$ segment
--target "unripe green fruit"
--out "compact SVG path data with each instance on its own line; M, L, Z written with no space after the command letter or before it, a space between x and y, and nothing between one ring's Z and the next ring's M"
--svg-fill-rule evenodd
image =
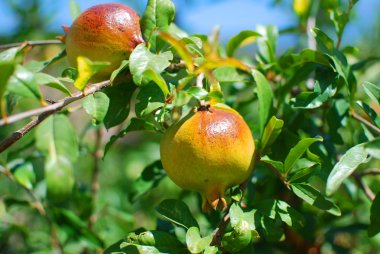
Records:
M205 107L189 115L169 128L164 135L160 145L161 159L168 176L178 185L184 189L193 190L201 193L203 200L203 208L206 212L211 208L226 207L226 202L224 198L224 193L227 188L237 185L245 181L250 175L253 167L255 146L253 138L249 128L242 117L235 110L210 107Z
M69 63L73 66L77 67L77 56L84 56L93 61L106 61L110 62L110 66L97 73L93 80L103 80L108 79L113 71L118 68L123 60L128 59L130 54L137 45L144 42L141 33L139 21L139 17L133 9L125 5L116 3L108 3L94 6L81 13L75 20L65 36L66 50Z

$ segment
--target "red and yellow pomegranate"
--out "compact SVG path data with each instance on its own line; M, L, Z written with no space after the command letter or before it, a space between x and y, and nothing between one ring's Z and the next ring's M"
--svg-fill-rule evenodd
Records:
M250 130L243 118L235 111L231 109L219 108L206 106L200 108L194 113L192 113L173 125L165 132L160 145L160 149L162 164L168 175L177 185L185 189L196 191L202 194L203 202L203 208L206 212L211 208L226 208L226 203L224 196L225 190L230 187L237 185L245 181L250 175L253 168L255 146L253 138Z
M81 55L86 57L93 61L106 61L110 62L110 66L97 73L93 80L103 80L109 78L113 70L117 69L123 60L128 59L130 54L137 45L144 42L141 33L138 14L131 8L126 5L117 3L107 3L94 6L81 13L75 20L70 28L65 29L66 34L65 39L67 55L70 65L77 67L77 57Z

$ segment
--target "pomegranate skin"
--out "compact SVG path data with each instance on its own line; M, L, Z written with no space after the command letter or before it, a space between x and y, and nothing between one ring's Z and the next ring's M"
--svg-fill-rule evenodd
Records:
M251 132L244 120L236 111L215 108L211 107L206 110L200 110L187 116L177 123L167 129L160 143L160 151L162 164L168 176L179 186L185 189L200 192L203 199L203 210L208 211L211 209L222 208L226 208L226 202L224 198L224 193L227 188L237 185L245 181L250 175L253 169L255 145Z
M79 15L68 30L65 37L66 49L68 60L71 66L77 67L77 57L81 55L86 57L93 61L106 61L110 62L110 66L97 73L92 80L98 81L108 79L113 71L118 68L123 60L128 59L130 54L137 45L144 42L141 32L138 14L133 9L126 5L118 3L107 3L94 6L88 9Z

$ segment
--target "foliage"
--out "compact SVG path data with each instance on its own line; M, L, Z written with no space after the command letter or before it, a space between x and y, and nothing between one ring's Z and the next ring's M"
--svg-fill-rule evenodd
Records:
M303 45L278 54L278 39L284 32L273 26L258 26L256 30L237 31L224 47L219 42L217 29L210 35L190 35L174 24L175 8L171 0L149 1L141 22L146 44L140 44L112 75L110 81L87 85L88 79L108 63L81 58L79 70L66 66L64 47L48 59L31 60L29 55L30 46L23 44L0 51L0 97L2 118L0 127L0 252L9 253L219 253L285 253L330 252L375 253L380 245L378 215L380 211L379 183L380 133L380 88L367 72L380 57L362 58L354 46L341 46L341 40L357 1L350 0L348 5L334 5L333 11L325 0L321 6L295 4L295 11L299 16L299 26L288 30L299 36L301 43L306 38L317 45ZM201 199L197 194L177 188L167 177L159 159L158 143L162 133L171 125L199 105L200 101L226 104L239 112L251 128L257 147L254 173L246 182L228 190L228 209L207 214L201 211ZM334 39L319 28L308 27L310 19L320 15L330 18L330 27L335 29ZM256 44L254 58L241 57L241 48L252 43ZM73 18L79 14L77 2L70 1Z

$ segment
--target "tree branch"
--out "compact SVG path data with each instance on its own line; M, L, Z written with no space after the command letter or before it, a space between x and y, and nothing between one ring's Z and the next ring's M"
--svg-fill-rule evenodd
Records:
M36 119L34 119L20 129L14 132L9 136L0 142L0 153L7 149L26 134L49 116L57 112L58 112L71 103L79 100L100 90L110 85L112 83L108 80L109 81L105 81L91 85L91 87L87 88L83 92L79 92L75 94L71 97L67 97L58 101L55 103L45 107L25 112L11 116L7 119L7 123L11 123L31 116L38 115ZM4 124L4 120L0 121L0 126Z
M362 176L371 175L375 175L380 174L380 169L368 169L362 172L358 172L358 174Z
M97 219L97 215L94 212L94 210L96 198L97 193L99 189L99 185L100 161L102 157L103 152L102 149L102 131L101 127L98 127L96 131L95 142L95 146L93 154L94 166L92 174L91 190L92 208L92 214L90 217L88 225L91 230L92 228L95 223Z
M39 40L37 41L26 41L17 43L13 43L9 44L0 45L0 50L4 49L13 48L11 47L26 46L38 46L47 45L58 44L62 44L62 41L58 40Z
M365 125L374 131L378 134L380 135L380 128L379 128L370 122L366 119L361 116L354 111L352 110L351 109L350 114L351 116Z
M357 184L363 191L370 201L373 201L375 199L375 195L366 183L362 180L361 176L357 174L353 174L353 176L355 179L357 183Z

